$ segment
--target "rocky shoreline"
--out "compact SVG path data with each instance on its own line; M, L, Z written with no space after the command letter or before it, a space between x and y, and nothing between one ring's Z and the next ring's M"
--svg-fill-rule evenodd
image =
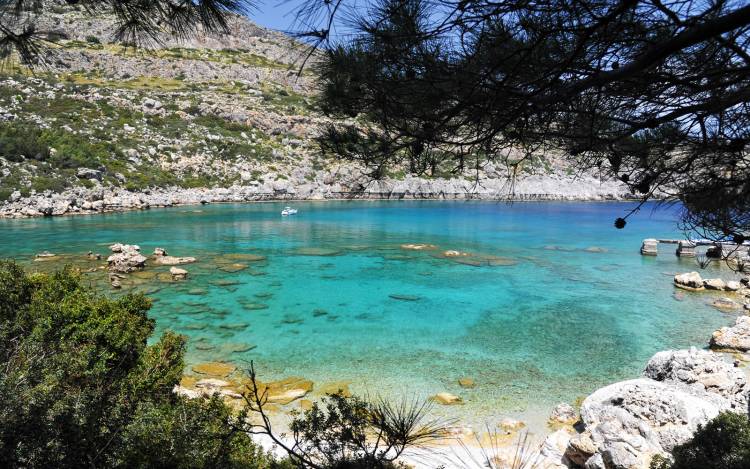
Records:
M159 188L135 192L119 188L96 187L90 188L77 187L60 193L46 192L23 197L17 190L0 208L0 218L20 218L113 212L210 203L234 203L260 201L310 200L350 200L354 199L387 200L433 199L438 200L514 200L518 201L551 200L580 201L625 200L631 198L623 185L615 181L602 181L590 176L574 178L556 175L532 175L516 182L512 191L506 178L489 178L478 181L463 178L447 179L426 179L408 176L403 179L370 180L361 178L332 182L318 179L308 182L281 180L251 185L236 185L225 188Z

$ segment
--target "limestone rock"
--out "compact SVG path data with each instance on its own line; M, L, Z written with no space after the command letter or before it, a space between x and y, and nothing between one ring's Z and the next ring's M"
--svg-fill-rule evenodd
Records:
M526 425L525 423L519 420L508 417L501 419L498 425L501 429L507 431L511 431L509 432L517 431L525 427Z
M686 350L673 350L658 352L648 362L643 375L657 381L683 383L692 387L701 392L705 391L717 394L728 400L732 408L741 411L747 408L748 402L748 393L750 389L743 371L723 359L722 355L704 350L693 348Z
M187 270L175 267L171 267L169 271L171 276L173 280L183 280L187 279L188 274Z
M723 291L726 287L725 283L722 279L718 278L712 279L704 279L703 284L706 289Z
M727 281L725 285L725 290L728 291L736 291L740 290L741 286L740 282L736 281Z
M463 388L474 388L476 385L474 379L467 377L463 377L458 380L458 384Z
M118 243L109 247L113 254L107 258L108 267L110 271L115 272L129 273L144 268L147 258L140 253L140 247L136 245L125 245Z
M578 420L578 416L576 411L570 404L566 403L561 403L554 407L551 413L550 417L550 421L561 423L566 423L570 424L574 423Z
M196 257L178 257L166 255L156 255L154 261L156 264L163 265L167 265L171 266L174 265L178 265L192 263L196 262Z
M582 433L570 439L565 455L572 463L590 469L647 469L654 455L665 455L676 446L688 441L699 426L704 424L723 411L746 412L748 387L744 374L727 363L718 354L693 349L687 350L659 352L648 362L642 378L615 383L597 390L585 399L581 407L581 418L584 428Z
M674 283L677 287L689 290L704 290L704 283L699 273L695 272L689 272L675 275L674 279Z
M435 402L442 405L453 405L462 404L462 399L458 396L445 392L440 392L430 398L430 399Z
M718 309L728 311L739 309L740 305L736 302L730 298L723 297L715 300L710 304Z
M734 326L730 327L723 327L713 333L710 343L712 348L726 349L730 349L742 351L746 351L750 350L750 316L738 316Z
M204 363L193 365L192 369L195 373L218 377L225 377L235 371L236 367L232 364L217 362L207 362L209 363Z

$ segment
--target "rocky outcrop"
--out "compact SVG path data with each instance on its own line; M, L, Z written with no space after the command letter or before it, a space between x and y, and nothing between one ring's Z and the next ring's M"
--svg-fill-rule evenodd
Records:
M728 327L723 327L713 333L710 343L712 348L737 350L740 351L746 351L750 350L750 316L743 315L738 317L734 326Z
M353 170L351 178L341 171L333 175L318 174L310 182L306 174L297 179L281 180L259 184L237 185L224 188L157 188L140 192L135 192L113 187L97 187L90 189L79 187L59 193L43 192L13 201L9 200L0 206L0 218L17 218L113 212L209 203L278 200L367 199L386 199L503 200L507 199L520 200L617 200L627 198L627 193L616 183L593 186L590 180L548 176L553 184L548 187L548 179L533 175L517 183L512 194L508 194L506 178L482 180L480 185L467 178L442 179L426 180L415 177L397 180L372 181Z
M172 280L186 280L188 276L188 272L187 270L175 267L171 267L169 271L171 276Z
M654 455L667 453L676 446L689 440L697 428L723 411L747 412L748 385L744 373L724 361L720 355L705 351L691 349L656 353L649 362L642 378L615 383L598 390L586 398L581 407L581 419L584 426L583 432L571 438L565 454L571 462L587 469L647 469Z
M675 275L674 280L674 284L678 287L684 289L695 291L701 290L705 289L703 280L698 272L689 272Z
M117 243L109 247L113 254L107 258L108 267L111 272L115 272L128 273L143 269L147 260L145 256L141 255L139 246Z

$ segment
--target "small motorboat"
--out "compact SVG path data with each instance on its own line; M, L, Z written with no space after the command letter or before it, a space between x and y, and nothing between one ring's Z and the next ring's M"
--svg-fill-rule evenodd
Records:
M297 214L297 209L294 209L290 207L286 207L282 210L281 214L282 216L286 216L293 215Z

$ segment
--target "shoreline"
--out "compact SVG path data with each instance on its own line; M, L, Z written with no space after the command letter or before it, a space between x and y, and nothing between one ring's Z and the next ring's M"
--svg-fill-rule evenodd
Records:
M11 219L110 213L198 205L261 202L294 202L368 200L374 201L407 200L525 202L560 201L583 202L606 201L631 201L640 199L624 191L623 187L611 181L592 188L590 182L570 178L559 180L552 177L525 179L525 183L511 194L505 189L506 179L491 179L482 181L482 186L468 186L472 182L464 179L450 180L428 180L417 178L409 178L404 181L370 181L369 186L346 190L338 185L306 184L299 186L288 184L265 186L232 186L224 188L179 188L175 187L148 189L133 192L119 188L73 188L60 193L47 192L23 197L17 190L0 207L0 218Z

